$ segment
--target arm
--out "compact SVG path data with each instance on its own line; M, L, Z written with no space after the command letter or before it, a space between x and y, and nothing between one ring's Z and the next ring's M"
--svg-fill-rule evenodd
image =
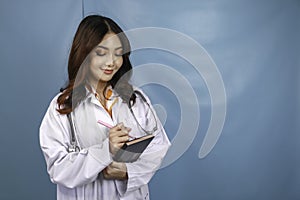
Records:
M164 129L163 131L162 126L153 140L137 161L132 163L126 163L127 172L128 174L127 191L131 191L136 189L146 184L150 181L154 174L159 168L165 155L166 155L168 149L170 145L170 143L168 139L165 134Z
M162 139L158 138L161 136L156 136L156 141L152 141L152 142L137 161L133 163L127 163L113 162L102 171L104 178L109 179L114 179L118 190L121 197L127 191L129 192L135 190L148 183L156 171L159 167L170 145L170 144L167 138L165 138L164 142L158 142Z
M127 180L128 179L127 168L125 163L117 162L113 162L102 171L103 173L104 178L107 179L125 180Z
M131 130L130 128L124 126L123 123L119 123L118 125L110 129L109 133L109 137L110 145L109 144L111 155L114 156L117 151L124 145L124 143L128 141L129 137L128 132L132 131ZM128 179L127 169L125 163L117 162L113 162L103 170L103 175L105 179L126 180Z
M82 150L79 152L75 152L69 153L67 150L70 143L70 126L66 115L59 114L56 110L56 97L51 103L45 115L40 127L40 143L47 165L47 170L53 183L57 183L69 188L72 188L89 183L94 181L102 170L112 162L112 160L109 151L109 143L107 139L101 143Z
M114 179L120 195L123 195L126 191L130 191L135 190L148 183L156 171L159 167L170 145L169 141L164 132L160 124L159 132L155 137L151 143L136 162L132 163L113 162L102 171L103 175L105 179ZM123 144L123 143L118 146L116 144L116 148L120 148Z
M131 191L136 189L148 183L154 174L159 168L162 162L162 161L166 154L169 147L170 147L170 143L161 123L155 113L154 113L157 120L157 131L154 132L155 137L149 145L142 154L138 160L132 163L126 163L126 167L128 176L127 186L126 191ZM144 104L141 99L137 99L134 107L133 108L139 117L144 120L144 125L147 125L147 121L154 117L151 117L152 113L149 109L150 108ZM144 96L149 104L153 112L154 110L149 100L145 94Z

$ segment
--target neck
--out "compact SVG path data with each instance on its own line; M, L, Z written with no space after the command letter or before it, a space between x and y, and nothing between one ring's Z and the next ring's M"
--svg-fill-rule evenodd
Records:
M102 95L107 84L107 82L103 82L99 81L95 88L97 93Z
M107 84L107 82L99 81L101 80L97 81L94 81L90 79L91 80L88 80L89 85L94 89L96 93L101 94L103 94L103 92Z

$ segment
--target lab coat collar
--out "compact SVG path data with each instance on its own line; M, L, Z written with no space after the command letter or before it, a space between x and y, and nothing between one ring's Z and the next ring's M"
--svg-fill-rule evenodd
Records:
M95 95L96 94L96 90L91 85L87 85L86 87L85 85L86 91L86 100L90 100L90 102L99 106L103 108L102 104L99 102ZM110 98L109 102L114 102L117 97L118 99L118 94L113 90L112 86L108 86L108 88L106 88L112 90L112 94Z

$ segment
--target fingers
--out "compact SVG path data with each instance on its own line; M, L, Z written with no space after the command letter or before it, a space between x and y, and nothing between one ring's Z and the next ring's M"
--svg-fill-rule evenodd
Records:
M117 131L121 130L124 125L122 124L124 123L118 123L118 124L110 129L110 131Z
M109 134L110 148L110 152L114 155L118 149L120 149L124 144L124 143L128 141L130 137L128 134L131 130L130 128L126 127L125 127L123 123L122 123L117 124L117 125L110 129Z
M110 129L109 133L109 137L111 141L112 142L117 142L115 143L124 142L128 141L129 138L128 133L132 130L129 128L124 126L123 123L120 123L118 124L114 127Z
M116 135L115 134L122 136L123 135L124 135L128 134L131 130L131 128L127 127L125 127L123 123L120 123L118 124L112 128L110 130L110 134Z
M121 122L122 123L119 123L115 126L111 128L111 130L116 131L122 130L125 131L129 129L130 129L130 128L123 126L125 125Z
M118 162L113 161L109 166L112 168L119 169L123 169L124 167L123 168L124 163Z
M113 170L108 166L109 167L107 167L102 171L103 175L104 178L107 179L114 179L113 173L114 174Z
M127 168L125 163L113 162L105 168L102 172L105 179L118 179L123 180L128 178L127 172Z
M110 142L118 144L119 143L124 143L128 141L129 137L128 135L126 135L122 136L110 137Z

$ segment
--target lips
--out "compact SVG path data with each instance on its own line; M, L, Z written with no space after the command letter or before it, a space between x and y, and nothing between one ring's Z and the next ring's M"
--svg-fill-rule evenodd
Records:
M104 74L105 74L109 75L113 73L113 70L105 69L103 70Z

